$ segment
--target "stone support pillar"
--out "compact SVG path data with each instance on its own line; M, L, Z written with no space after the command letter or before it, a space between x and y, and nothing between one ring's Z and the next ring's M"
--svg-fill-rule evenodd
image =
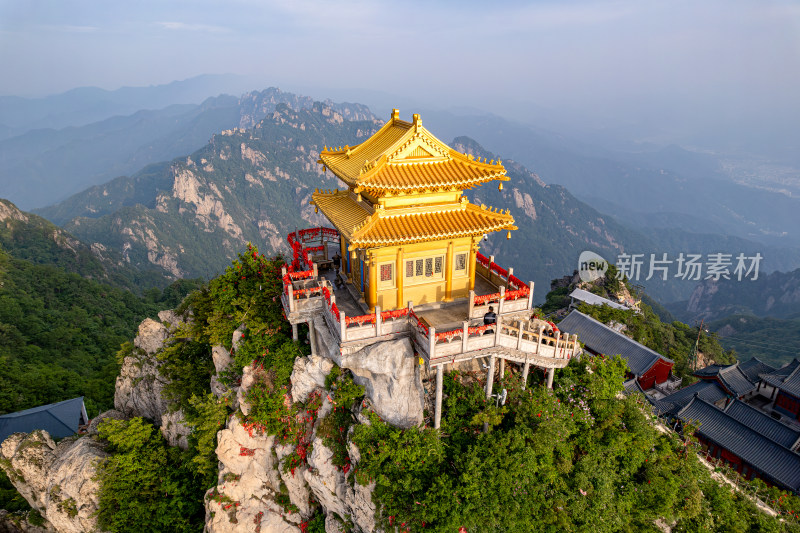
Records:
M530 364L526 357L526 360L523 367L522 380L522 389L525 390L527 385L527 381L530 367Z
M309 341L311 349L311 355L317 355L316 336L316 332L313 320L309 320L307 324L309 329Z
M442 399L443 385L443 369L444 365L442 363L436 367L436 382L434 424L434 428L440 428L441 420Z
M489 369L488 369L486 385L486 397L487 399L491 398L494 377L495 365L495 355L491 355L490 358Z
M499 377L501 380L504 379L505 369L505 360L502 356L500 359Z
M297 324L292 323L292 335L293 341L298 341L299 339L298 329Z
M553 388L554 368L548 368L546 374L546 381L548 390Z

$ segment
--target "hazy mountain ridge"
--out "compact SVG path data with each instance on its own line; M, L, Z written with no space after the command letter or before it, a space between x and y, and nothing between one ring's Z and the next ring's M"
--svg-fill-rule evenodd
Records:
M145 289L166 286L169 282L162 272L150 266L142 269L133 268L123 261L121 255L116 251L99 244L88 246L63 229L36 215L19 210L12 202L0 198L0 249L8 253L13 257L37 265L52 266L65 272L77 274L82 277L140 293Z
M457 115L445 112L426 112L433 129L445 138L449 135L467 135L478 140L490 151L504 154L535 170L545 182L563 185L579 199L633 227L675 227L695 233L722 233L765 242L775 246L800 247L800 235L795 222L800 200L780 193L747 186L735 182L731 176L733 170L724 166L735 164L725 155L690 151L674 145L662 147L646 144L631 144L628 151L607 149L549 131L489 114Z
M117 176L134 173L147 165L185 155L203 147L213 135L224 130L251 127L282 103L296 109L308 108L314 104L312 99L272 88L251 92L239 97L224 95L208 98L201 104L172 105L159 110L139 110L130 115L107 118L101 121L77 127L72 126L61 129L38 129L0 141L0 160L3 164L0 174L0 196L9 197L24 208L37 207L58 201L87 187L101 184ZM369 109L359 104L329 104L347 120L364 120L371 116ZM44 208L41 214L48 216Z
M667 306L681 319L698 319L713 320L736 314L742 314L785 319L800 318L800 268L790 272L773 272L769 274L760 273L757 280L745 279L738 281L734 276L729 280L721 279L717 281L712 279L705 280L698 285L687 302L680 302Z
M340 186L332 175L325 176L316 161L323 146L363 139L375 131L380 124L377 120L350 122L328 105L316 102L311 109L292 110L287 104L278 104L272 114L250 130L230 130L215 136L206 147L165 167L161 183L169 181L170 187L156 194L151 209L141 205L124 207L115 213L98 218L77 218L65 226L90 242L99 242L121 251L134 266L157 264L174 276L214 276L248 241L267 244L267 250L273 253L285 250L285 235L294 228L323 222L308 204L311 191L318 186ZM351 113L364 113L356 107Z
M6 126L8 135L18 135L33 129L59 129L71 126L76 127L103 120L116 115L128 115L144 109L161 109L174 104L199 104L211 96L222 94L239 94L245 91L250 82L241 76L205 74L164 84L138 87L122 87L113 91L94 87L80 87L57 94L42 97L30 98L15 96L0 96L0 123ZM0 127L0 139L4 138Z
M337 188L343 185L316 162L322 146L345 144L364 139L379 127L381 121L348 121L345 116L365 117L364 106L333 107L317 102L312 109L293 110L281 104L253 129L230 131L214 136L206 147L171 164L158 179L151 174L149 183L170 184L148 205L127 206L98 218L81 217L65 226L85 240L121 250L133 265L158 264L174 276L189 275L212 276L247 242L266 243L269 252L285 251L285 235L294 228L325 222L307 203L314 188ZM551 279L572 268L579 252L586 247L612 254L645 240L639 235L606 218L572 197L562 186L546 186L537 176L517 163L505 161L512 181L501 191L485 187L468 192L474 202L511 207L521 228L508 241L496 235L484 246L487 253L496 252L503 263L516 266L518 274L534 280L546 289ZM130 198L143 179L132 178L88 191L81 211L104 201L106 208L126 201L113 201L115 186ZM459 137L453 147L476 154L484 150L473 140ZM521 250L536 250L534 262L522 257Z

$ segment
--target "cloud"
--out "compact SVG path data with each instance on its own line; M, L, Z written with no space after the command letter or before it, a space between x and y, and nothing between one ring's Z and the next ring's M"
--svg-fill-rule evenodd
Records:
M166 30L187 31L192 31L214 33L227 33L233 30L229 28L220 26L203 24L195 24L182 22L168 21L156 22L157 25Z

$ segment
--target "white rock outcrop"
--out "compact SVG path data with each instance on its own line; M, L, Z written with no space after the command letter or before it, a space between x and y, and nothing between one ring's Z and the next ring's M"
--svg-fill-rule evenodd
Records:
M107 456L101 444L92 438L67 438L56 444L46 431L36 431L29 434L15 434L7 438L0 446L0 454L4 460L3 467L14 485L31 506L38 510L54 529L61 533L78 533L97 530L97 520L95 514L98 509L98 484L95 479L97 463Z
M292 399L296 402L303 402L307 400L309 394L317 388L323 388L327 376L335 364L331 361L318 355L311 355L306 357L299 357L295 360L293 370L291 377L292 389Z
M162 392L167 382L157 371L160 364L155 355L163 346L169 335L167 328L162 324L151 319L145 319L139 326L138 334L134 341L134 349L132 354L124 358L122 367L116 381L116 385L114 403L115 409L123 413L128 417L142 417L147 418L156 423L160 423L163 415L167 413L167 403L162 396Z
M138 327L138 333L134 341L134 346L144 351L148 355L154 355L163 347L164 343L169 336L169 332L163 324L147 317Z
M230 365L232 361L231 356L227 349L221 345L216 345L212 347L212 359L217 373L221 372L227 369Z
M367 346L357 352L341 357L341 366L352 371L356 383L365 387L366 395L372 402L375 410L384 420L398 427L406 428L422 424L424 399L417 358L408 338L390 341L386 341Z
M220 467L218 485L207 493L205 502L207 512L206 529L208 533L261 531L294 533L299 531L300 515L289 516L275 500L281 489L281 476L279 472L279 460L275 445L275 437L251 433L242 425L234 414L229 420L228 427L218 433L217 455L220 461Z
M170 446L176 446L184 450L188 449L188 438L193 429L185 423L183 411L179 409L178 410L166 413L162 415L160 423L161 423L160 430L162 434Z
M350 351L340 351L338 344L331 336L329 329L321 317L315 317L314 324L317 342L317 353L331 360L341 367L352 371L356 383L365 387L366 395L372 402L375 410L384 420L398 427L406 428L422 424L423 420L424 394L418 362L409 339L400 339L380 342Z

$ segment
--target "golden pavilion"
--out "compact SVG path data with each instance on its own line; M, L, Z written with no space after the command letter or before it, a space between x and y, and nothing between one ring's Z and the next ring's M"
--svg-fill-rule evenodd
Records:
M325 149L320 154L319 163L334 173L347 187L342 190L315 191L311 201L340 233L341 273L360 294L372 312L378 306L385 311L404 307L410 302L414 305L449 301L467 296L475 288L476 259L480 238L491 232L516 229L510 212L471 204L464 194L465 190L494 180L507 182L506 172L500 161L486 161L454 150L438 139L423 126L419 115L414 114L411 122L400 120L398 109L393 109L390 120L376 133L359 145Z

